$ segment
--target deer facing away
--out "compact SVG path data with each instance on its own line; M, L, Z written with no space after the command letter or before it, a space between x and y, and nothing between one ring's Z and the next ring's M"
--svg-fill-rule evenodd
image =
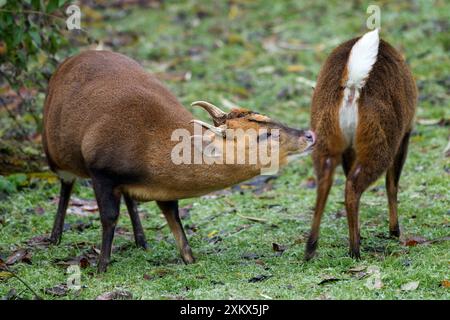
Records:
M396 237L400 235L397 213L397 195L400 176L407 154L408 144L416 108L417 94L415 82L409 68L399 53L389 44L379 38L378 29L367 33L361 37L350 40L340 45L332 51L321 69L313 95L311 113L311 128L317 135L317 143L313 153L313 160L318 183L316 202L310 235L306 246L305 259L309 261L314 255L317 249L320 222L332 183L335 167L341 163L346 176L345 193L345 205L349 229L350 255L356 258L360 257L359 207L361 194L386 171L386 186L389 209L389 234Z

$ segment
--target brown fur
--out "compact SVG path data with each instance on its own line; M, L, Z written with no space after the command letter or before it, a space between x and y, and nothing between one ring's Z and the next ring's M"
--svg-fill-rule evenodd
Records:
M305 258L309 259L314 255L317 245L320 222L331 185L335 167L341 162L347 177L345 196L350 240L350 254L359 258L359 230L358 215L360 195L387 169L386 181L390 213L390 235L399 235L397 215L397 196L398 182L407 151L408 138L412 129L417 97L415 82L408 67L398 52L385 41L380 40L378 57L361 92L358 104L358 122L354 145L348 146L339 126L339 110L347 77L346 66L351 48L359 38L355 38L344 43L334 49L322 67L312 99L311 122L312 129L317 135L317 142L313 157L318 183L317 197L311 233L306 248Z
M106 171L124 177L122 188L132 193L136 190L135 196L143 200L172 200L201 195L245 180L258 174L260 167L220 165L201 166L197 165L175 165L170 160L170 152L177 141L170 141L170 135L175 129L184 128L192 132L193 125L188 122L194 118L157 79L143 70L135 61L116 53L97 51L88 51L65 61L51 79L44 111L44 147L53 171L61 170L71 172L78 176L90 177L89 169ZM226 121L228 128L257 129L261 127L257 122L248 121L262 116L245 109L235 109L230 112ZM295 137L302 136L300 130Z
M260 174L261 165L215 164L210 165L186 164L175 165L171 160L171 151L178 141L171 141L171 134L176 129L185 129L193 134L193 117L157 79L148 73L136 62L120 54L104 51L87 51L65 61L51 78L44 108L44 121L43 144L51 169L60 174L92 178L103 226L103 241L99 270L104 271L108 262L114 229L117 220L121 194L125 195L128 209L132 219L137 244L146 247L143 231L132 199L149 201L156 200L162 209L177 240L183 259L187 262L193 261L178 215L177 200L200 195L238 183ZM312 144L305 132L280 125L269 118L244 109L234 109L215 125L225 125L231 129L265 128L280 129L280 164L291 152L301 152ZM60 241L64 217L74 178L70 177L62 181L60 204L51 239L55 242Z

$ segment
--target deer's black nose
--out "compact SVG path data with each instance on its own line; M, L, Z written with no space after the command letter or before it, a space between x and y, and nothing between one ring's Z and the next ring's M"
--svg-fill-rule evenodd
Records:
M305 131L304 136L308 142L311 142L309 143L314 144L316 140L316 136L314 132L309 130L307 131Z

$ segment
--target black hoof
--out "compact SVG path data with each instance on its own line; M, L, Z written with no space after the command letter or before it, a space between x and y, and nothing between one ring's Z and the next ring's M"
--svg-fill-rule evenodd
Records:
M192 256L188 257L182 257L183 262L187 265L195 263L195 258Z
M107 270L108 264L107 262L103 262L99 261L97 269L98 274L99 273L105 273Z
M316 254L317 244L318 244L316 239L313 239L309 238L306 244L305 252L304 256L304 260L307 261L311 260Z
M391 238L399 238L400 236L400 229L398 225L393 229L389 231L389 233Z
M181 254L182 260L183 260L185 264L191 264L195 263L195 259L193 256L193 255L192 251L190 247L186 247L180 252Z
M359 250L350 250L349 254L351 258L358 260L360 260L361 259L360 252Z
M137 240L136 241L136 246L145 250L149 250L147 249L149 248L147 243L145 239L139 239Z
M61 240L61 237L55 236L52 235L48 240L51 244L56 245L60 244Z
M304 258L305 261L309 261L315 257L316 253L315 251L311 252L305 251Z

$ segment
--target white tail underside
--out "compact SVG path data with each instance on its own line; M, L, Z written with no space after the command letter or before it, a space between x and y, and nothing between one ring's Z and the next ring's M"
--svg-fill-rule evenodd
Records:
M358 40L352 47L347 64L347 69L348 79L345 86L343 99L340 107L339 116L339 125L346 140L349 145L353 144L355 134L358 122L358 107L357 103L360 95L360 90L364 85L375 62L376 62L379 45L379 36L378 29L367 33Z

